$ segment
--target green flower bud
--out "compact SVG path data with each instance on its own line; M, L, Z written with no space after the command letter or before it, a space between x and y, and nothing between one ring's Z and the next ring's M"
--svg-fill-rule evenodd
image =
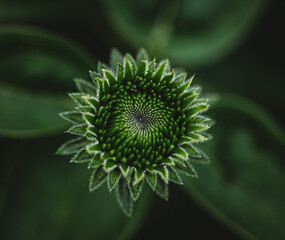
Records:
M74 125L67 132L79 136L64 144L58 150L58 154L75 154L71 161L75 163L87 163L89 168L94 169L90 181L90 192L96 189L107 180L107 184L110 191L116 188L118 201L125 214L131 217L133 204L139 197L145 181L161 197L168 199L168 185L170 181L179 184L183 184L180 174L184 174L188 176L197 177L197 173L192 165L193 160L201 163L209 160L194 144L208 140L211 136L204 132L210 127L210 118L200 115L208 109L207 99L199 98L200 87L191 87L192 77L188 79L186 73L178 73L170 67L168 60L162 61L157 64L155 59L150 61L146 51L142 49L137 55L136 60L128 53L124 57L116 50L112 50L110 67L98 62L98 70L90 73L93 83L80 79L74 79L79 92L69 94L76 104L75 110L59 114Z

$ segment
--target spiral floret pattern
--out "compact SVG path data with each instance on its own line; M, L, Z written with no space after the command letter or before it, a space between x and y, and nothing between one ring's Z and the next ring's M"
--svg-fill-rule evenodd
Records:
M199 97L200 87L191 87L192 77L188 79L186 73L178 73L170 67L169 61L165 60L157 64L155 59L150 61L146 51L142 49L137 55L136 60L128 53L124 57L116 50L112 50L110 67L99 62L97 71L90 71L93 83L80 79L74 79L79 92L69 94L76 104L75 110L59 114L74 125L67 132L79 136L64 144L58 149L58 154L75 154L71 161L75 163L88 163L88 168L94 169L90 182L90 191L94 190L107 180L109 190L117 189L117 198L122 209L129 217L132 212L133 202L138 199L145 181L161 197L168 199L168 183L171 181L179 184L183 184L180 174L196 177L198 176L192 165L193 162L208 163L210 159L194 145L210 139L210 135L204 132L211 126L211 119L200 114L208 109L207 99Z

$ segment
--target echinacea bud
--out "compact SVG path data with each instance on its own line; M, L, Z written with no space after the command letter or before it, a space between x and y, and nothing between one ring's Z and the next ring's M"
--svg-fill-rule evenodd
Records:
M76 104L75 110L59 114L65 119L71 122L73 126L69 128L68 132L78 136L64 144L58 150L58 154L75 154L71 161L75 163L87 163L89 168L94 169L90 180L89 191L97 189L106 179L109 190L117 189L117 196L120 206L126 215L131 216L133 203L139 198L144 182L145 182L160 196L168 200L168 185L170 181L179 184L183 184L180 174L197 177L197 173L192 165L193 160L197 162L205 162L205 154L194 145L207 140L211 137L204 132L210 127L210 118L200 115L208 109L207 99L199 98L200 87L191 87L193 77L188 78L186 73L176 73L167 60L156 63L155 59L150 61L146 51L142 49L138 54L135 61L129 53L124 57L116 50L112 50L110 67L98 62L98 70L90 72L93 83L80 79L74 79L79 92L69 94Z

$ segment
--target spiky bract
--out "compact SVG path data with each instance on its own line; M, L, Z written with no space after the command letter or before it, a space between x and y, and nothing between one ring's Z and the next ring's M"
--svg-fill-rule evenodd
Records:
M190 86L193 77L187 80L186 73L178 73L171 69L169 62L165 60L157 64L155 59L150 62L147 54L144 50L140 50L135 61L129 53L123 57L116 49L111 52L111 63L109 67L98 62L98 70L90 72L93 83L80 79L74 79L79 92L69 94L77 105L73 111L61 113L62 117L74 124L67 132L80 136L60 146L58 153L62 154L75 154L71 161L77 163L88 163L88 167L94 169L90 182L90 191L96 190L107 178L109 191L117 187L117 197L120 205L125 213L130 216L132 212L133 201L138 199L145 180L161 197L168 199L168 181L182 184L180 173L196 177L198 177L192 165L193 160L203 163L208 161L204 154L193 145L208 140L209 136L204 131L210 127L210 119L201 115L209 106L204 98L199 98L200 88Z

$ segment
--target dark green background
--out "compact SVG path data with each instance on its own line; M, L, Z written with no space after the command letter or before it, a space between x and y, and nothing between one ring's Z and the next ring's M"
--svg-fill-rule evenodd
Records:
M1 152L0 183L0 239L7 239L205 239L209 237L217 239L285 239L285 212L284 117L285 97L284 69L285 57L284 16L285 3L281 0L181 0L177 1L163 0L133 0L71 1L0 0L0 148ZM113 193L109 194L105 186L93 193L88 193L88 180L91 172L84 165L70 165L68 157L55 156L56 148L70 137L63 133L69 126L56 114L73 106L66 93L74 90L73 77L89 78L88 71L95 70L98 59L108 64L111 47L118 48L121 52L135 54L139 47L145 47L151 56L158 59L169 58L174 67L181 67L191 75L195 73L194 83L203 86L203 92L211 98L212 106L207 114L215 118L216 124L209 132L214 136L211 142L203 144L202 148L212 158L212 164L205 166L196 165L200 179L186 179L183 187L170 183L170 200L166 203L145 187L143 195L136 205L134 217L130 220L121 213Z

